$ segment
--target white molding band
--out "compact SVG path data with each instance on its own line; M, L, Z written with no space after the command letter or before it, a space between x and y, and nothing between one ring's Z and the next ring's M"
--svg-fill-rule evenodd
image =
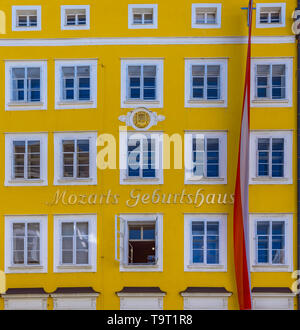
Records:
M0 39L0 47L27 47L31 46L35 47L44 46L90 46L113 45L186 45L221 44L247 44L248 40L246 36L233 36L229 37L156 37L134 38L75 38L41 39ZM296 42L295 36L256 36L252 38L252 44L292 44Z

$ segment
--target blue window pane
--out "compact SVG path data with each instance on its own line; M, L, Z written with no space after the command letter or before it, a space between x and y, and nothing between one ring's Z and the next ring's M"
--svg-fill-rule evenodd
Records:
M268 235L269 233L269 228L270 230L269 226L270 228L269 222L258 222L257 225L257 234L260 235Z
M140 85L140 78L136 77L138 78L130 78L130 87L139 87Z
M264 250L268 249L268 236L259 236L258 239L258 247L259 251L260 249Z
M193 222L192 225L192 235L204 235L204 222Z
M207 264L219 264L219 251L217 250L208 250L207 253Z
M74 88L74 79L66 79L65 82L65 87L68 88Z
M139 167L137 168L131 168L129 165L128 170L128 176L131 177L138 177L139 175Z
M219 175L219 165L208 165L207 168L207 177L218 177Z
M210 87L217 87L218 85L218 78L216 77L208 77L207 80L207 86Z
M130 98L135 99L139 99L140 97L140 88L131 88L130 91Z
M207 249L209 249L218 250L219 248L219 240L218 236L207 236Z
M278 152L274 152L273 150L272 155L272 163L275 164L283 164L284 162L284 153L280 151Z
M279 139L274 138L273 140L272 138L272 150L275 151L283 151L284 149L284 139L280 138Z
M145 239L154 240L155 238L155 229L152 227L143 227L143 239Z
M285 223L280 221L281 222L277 221L279 222L273 222L272 225L272 235L283 235L284 233L284 229Z
M275 87L283 87L284 85L284 79L281 77L272 77L272 86Z
M193 98L203 98L204 96L204 90L200 88L193 88Z
M269 162L269 152L265 151L267 152L264 152L260 151L259 154L259 163L262 164L268 164Z
M80 152L89 152L89 140L78 140L77 143L77 151Z
M272 165L272 177L276 178L277 177L284 177L284 165Z
M270 139L268 138L261 138L259 139L258 140L258 150L269 150L270 144Z
M17 80L17 88L19 89L23 89L24 87L24 80Z
M18 91L18 100L24 100L24 91Z
M207 152L207 163L210 164L218 164L219 162L219 152Z
M144 99L155 99L156 97L156 91L155 89L151 89L147 88L148 89L144 89Z
M90 79L88 78L80 78L79 81L79 88L89 88L90 86Z
M268 176L269 174L269 165L267 164L259 164L258 169L258 176Z
M204 86L204 78L198 77L194 77L193 80L193 86L195 87Z
M67 90L66 93L66 99L69 100L73 100L74 98L74 90Z
M274 236L273 234L272 239L272 249L284 249L284 236Z
M193 263L203 263L204 261L204 255L203 250L193 250Z
M143 172L143 177L147 177L152 178L156 176L155 173L155 169L150 169L152 168L145 169L144 167Z
M36 101L34 102L40 101L40 91L31 91L30 96L31 101Z
M79 90L79 100L89 100L90 98L90 91L89 89L85 89L83 90Z
M268 255L268 250L258 250L258 263L268 263L269 258Z
M257 80L257 86L267 86L268 84L268 78L266 77L258 77Z
M155 78L144 78L144 87L155 87Z
M207 139L207 150L210 151L218 151L219 149L219 139Z
M267 96L267 89L265 88L258 88L257 91L257 96L260 98L266 98Z
M219 233L219 223L217 222L208 222L207 225L207 234L210 235L218 235Z
M218 89L208 89L207 92L207 98L210 99L217 99L219 98L218 93Z
M192 243L193 249L203 249L204 247L204 240L203 236L193 236L193 241Z
M129 239L141 239L141 227L131 227L129 230Z
M274 88L273 86L272 91L272 98L275 99L280 99L285 98L285 94L284 89L280 88Z
M40 88L40 79L32 79L31 82L31 88Z

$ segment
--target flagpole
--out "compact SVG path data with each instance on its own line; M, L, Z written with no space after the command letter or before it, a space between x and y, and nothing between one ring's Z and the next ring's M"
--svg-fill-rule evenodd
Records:
M251 43L252 29L253 7L253 0L250 0L248 10L248 43L246 67L245 84L243 103L241 126L240 134L237 173L236 179L234 208L233 227L234 255L235 271L235 275L239 306L241 310L248 310L252 308L251 295L250 263L249 256L249 220L248 222L249 214L249 149L250 115L250 94L251 72Z

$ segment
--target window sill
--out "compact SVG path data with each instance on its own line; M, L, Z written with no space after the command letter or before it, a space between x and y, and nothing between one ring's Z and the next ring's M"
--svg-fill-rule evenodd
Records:
M28 266L30 265L19 266L15 266L13 265L8 267L9 270L33 270L31 269L39 270L43 270L44 267L40 265L36 265Z
M277 100L273 99L255 99L251 101L252 103L257 104L266 104L271 103L276 104L280 103L281 104L289 103L289 100L287 99L275 99Z
M187 101L190 104L223 104L226 102L223 100L201 100L191 99Z
M209 178L197 177L193 177L185 180L185 184L195 185L196 184L227 184L226 179L224 178Z
M152 265L144 264L133 264L131 265L127 264L123 264L122 266L123 268L132 269L140 268L141 269L148 269L157 268L160 266L157 264L150 264Z
M193 28L199 28L208 29L213 28L211 29L216 28L220 28L220 24L219 23L211 24L199 23L201 24L197 23L199 24L196 23L193 23L192 29Z
M154 100L140 100L136 99L138 100L127 100L122 103L126 104L160 104L160 101Z
M34 183L32 184L39 183L43 183L44 181L45 180L37 179L31 179L33 180L27 179L14 179L16 180L11 180L7 182L10 184L27 184Z
M59 183L74 183L81 182L85 183L85 182L89 183L87 182L91 182L94 180L91 178L85 179L81 179L79 178L77 179L60 179L56 181Z
M45 104L42 102L10 102L6 105L9 107L14 107L18 106L22 107L27 106L27 107L36 106L42 106Z
M252 265L252 271L255 272L286 272L290 271L290 265L283 265L261 264L254 264L256 265Z
M57 102L57 105L61 106L66 105L91 105L95 102L91 101L59 101L61 102Z
M92 269L92 265L60 265L56 267L58 268L56 269L63 270L68 270L72 269L81 270Z
M134 182L132 183L139 182L158 182L161 180L158 178L150 178L152 179L148 178L126 178L122 180L125 182Z
M186 266L187 271L210 271L208 270L214 271L218 271L223 272L221 271L226 271L226 269L224 265L219 265L221 264L215 265L203 265L191 264Z
M262 182L269 181L276 182L276 181L280 182L284 182L290 180L287 178L280 178L264 177L255 177L250 180L255 181Z

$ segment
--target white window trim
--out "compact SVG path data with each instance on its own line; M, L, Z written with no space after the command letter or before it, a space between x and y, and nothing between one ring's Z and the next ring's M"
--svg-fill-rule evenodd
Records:
M75 60L71 59L69 60L56 60L55 63L55 109L59 110L60 109L86 109L97 108L97 76L98 60ZM63 66L90 66L90 101L68 100L63 100L61 96L63 87L62 84L62 74L61 70Z
M5 182L5 186L48 186L48 175L47 171L48 163L48 137L47 133L28 133L30 134L22 133L15 134L6 134L5 137ZM22 140L26 141L35 140L40 140L40 179L13 179L13 142L16 141L22 141Z
M256 6L256 28L272 28L285 27L286 23L286 3L257 3ZM269 7L273 7L280 8L281 12L281 23L267 24L269 23L260 23L260 19L261 9L263 8L267 8Z
M163 216L160 214L120 214L119 218L120 226L120 234L119 248L120 262L120 272L163 272ZM158 237L157 238L158 260L157 264L153 265L128 265L127 261L127 248L125 244L128 240L128 223L137 221L146 222L156 222L156 229Z
M41 6L12 6L12 31L41 31ZM17 10L36 10L37 12L37 26L29 27L18 27L17 24L17 13L16 15Z
M198 59L186 59L185 62L185 108L210 108L208 107L218 108L227 107L228 103L228 59L218 59L200 58ZM220 100L201 100L191 99L192 82L191 75L192 65L220 65Z
M293 131L276 130L272 130L266 131L255 130L250 132L250 157L249 180L249 184L293 184ZM260 177L257 176L257 142L258 138L284 138L284 178Z
M7 295L5 294L1 294L4 299L4 309L7 310L47 310L47 308L48 294L17 294L13 295L11 294ZM18 306L16 309L16 305Z
M163 95L164 91L163 86L163 67L164 61L160 59L150 59L144 58L146 59L123 59L121 62L121 108L136 108L141 106L148 108L163 108ZM156 65L156 100L127 100L128 87L128 83L127 70L128 65Z
M252 309L255 310L294 310L294 299L296 295L293 293L259 293L255 292L251 294L252 296ZM277 301L276 300L281 301L286 300L287 304L287 308L275 308L274 305L274 301ZM266 307L260 308L256 305L260 305L261 301L263 301L264 300L266 304L267 299L270 304L269 308Z
M128 29L157 29L158 27L158 5L156 4L129 4L128 7ZM133 21L133 15L134 9L152 9L153 11L153 24L134 24Z
M90 28L90 5L62 5L61 8L61 30L89 30ZM66 10L70 10L71 9L75 9L73 10L80 9L84 9L86 13L86 25L77 25L69 26L65 24L66 20Z
M48 217L45 215L29 215L27 216L23 215L21 216L5 216L5 273L47 273L48 263ZM12 229L12 223L40 223L40 265L14 265L12 257L12 238L13 234Z
M293 214L257 214L253 213L249 214L250 232L249 230L250 246L250 272L292 272L293 268ZM257 221L271 221L285 221L285 245L286 249L285 252L286 264L282 265L270 264L260 264L256 263L256 225Z
M96 162L97 156L97 132L70 132L68 133L54 133L54 185L97 185L97 166ZM62 166L63 162L62 147L62 143L61 143L63 139L70 140L87 139L90 141L89 150L89 156L90 154L89 163L89 170L90 178L64 178L62 174L63 169Z
M185 214L184 217L184 271L189 272L227 272L227 214ZM217 265L191 264L192 250L192 239L191 230L193 221L203 221L205 220L219 222L219 235L220 239L219 246L219 257L220 263Z
M163 299L166 294L164 293L117 293L117 294L120 299L120 310L146 310L150 308L144 308L143 305L143 301L148 301L152 298L153 304L157 306L157 308L153 310L163 310ZM131 308L128 307L128 302L129 300L134 301L135 298L136 302L134 305L137 307Z
M120 131L119 138L119 142L120 178L120 185L154 185L163 184L163 132L148 131L150 132L129 131L131 132L124 131ZM128 154L127 150L128 146L128 135L144 136L151 136L155 141L155 164L157 176L154 178L132 178L128 177L127 172L128 169L127 164L127 160Z
M100 295L97 293L83 293L63 294L59 294L55 293L57 294L53 294L49 295L53 298L53 310L96 310L96 305L97 297ZM76 304L79 302L83 303L80 307Z
M218 3L198 3L196 4L192 4L192 28L210 29L217 28L221 28L221 16L222 4ZM197 24L196 21L196 10L199 8L215 8L216 10L216 24Z
M185 184L227 184L227 132L221 131L189 131L185 133L185 145L184 149L185 155ZM202 134L208 138L219 138L219 177L217 178L194 177L191 172L193 166L192 158L193 160L192 139L193 134Z
M55 273L62 273L85 272L96 272L97 268L97 215L93 214L81 215L73 214L75 215L54 215L54 245L53 252L54 264L53 269ZM60 247L61 225L62 222L73 222L76 221L84 221L89 223L89 265L61 265L60 260L60 256L61 252Z
M293 105L293 58L284 57L282 58L253 58L251 64L251 107L263 107L267 108L270 107L274 108L281 107L292 107ZM261 65L259 64L265 65L284 64L286 67L286 98L281 100L281 99L274 100L270 99L258 99L255 97L256 93L256 65Z
M40 61L24 60L20 61L18 60L16 61L5 61L5 110L47 110L47 60ZM29 67L40 68L40 102L34 102L14 101L11 99L12 83L12 78L11 74L12 68L27 68Z

